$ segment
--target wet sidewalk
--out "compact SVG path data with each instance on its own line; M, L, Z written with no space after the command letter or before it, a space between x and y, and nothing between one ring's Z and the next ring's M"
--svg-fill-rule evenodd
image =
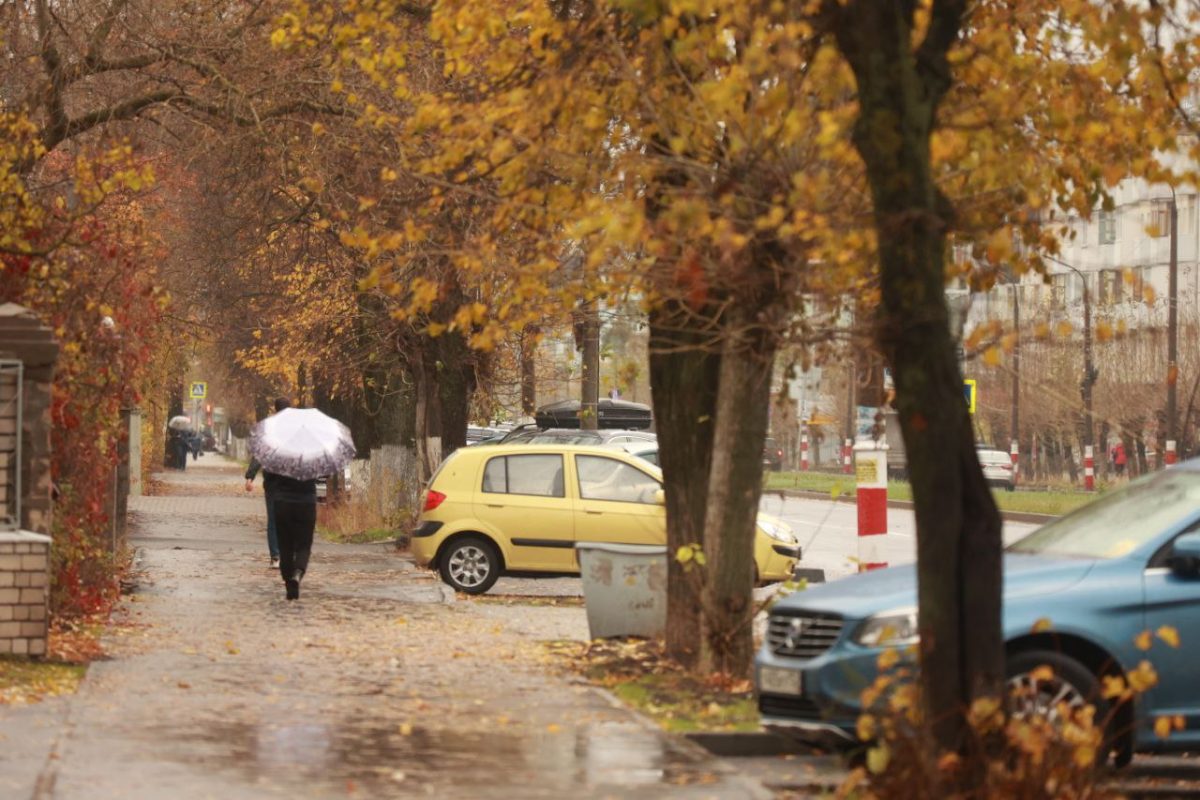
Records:
M77 696L40 714L40 730L55 729L44 766L7 796L68 800L112 798L478 798L769 798L763 787L687 742L667 736L596 691L555 672L529 628L462 602L388 546L318 544L298 602L286 602L278 573L268 568L262 494L245 495L238 465L210 454L181 473L159 475L164 496L131 499L131 537L138 551L139 585L121 606L122 625L107 644L113 659L93 664ZM0 708L0 731L11 727L16 718Z

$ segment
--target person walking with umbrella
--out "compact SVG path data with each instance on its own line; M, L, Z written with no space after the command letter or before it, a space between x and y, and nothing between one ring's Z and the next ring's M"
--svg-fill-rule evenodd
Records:
M191 420L188 416L177 415L168 422L168 453L172 463L168 465L181 470L186 470L186 460L189 448L186 437L191 425Z
M280 559L280 573L285 584L287 600L299 599L300 583L307 570L311 552L316 519L316 480L320 477L338 473L355 455L353 440L346 426L315 409L286 408L256 424L250 435L250 451L265 473L276 474L272 493Z
M267 538L271 568L277 568L280 564L280 552L278 542L272 491L276 486L279 477L273 473L263 470L263 486L267 512ZM252 457L245 475L246 482L245 487L247 492L252 491L253 483L255 476L263 468L256 458ZM279 397L274 402L274 409L276 413L292 406L289 398Z

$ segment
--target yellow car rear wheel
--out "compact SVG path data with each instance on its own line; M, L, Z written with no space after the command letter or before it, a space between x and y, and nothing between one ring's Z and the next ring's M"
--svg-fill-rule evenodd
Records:
M459 592L470 594L481 594L487 592L499 577L501 570L501 560L495 546L489 541L479 536L466 536L454 540L446 545L439 557L439 571L443 581Z

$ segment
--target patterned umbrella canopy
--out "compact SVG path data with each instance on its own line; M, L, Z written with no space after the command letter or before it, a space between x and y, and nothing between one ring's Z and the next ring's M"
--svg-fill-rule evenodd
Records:
M168 423L168 428L175 430L186 430L190 429L192 425L190 417L180 415L178 416L172 417Z
M288 408L262 420L252 430L249 443L250 452L265 470L300 480L310 480L339 472L354 456L356 452L350 432L345 425L315 409Z

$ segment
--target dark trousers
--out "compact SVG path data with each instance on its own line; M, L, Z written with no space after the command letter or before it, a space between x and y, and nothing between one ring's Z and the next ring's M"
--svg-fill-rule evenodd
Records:
M274 504L275 527L280 551L280 570L282 578L286 581L292 578L295 571L305 572L308 566L313 540L316 517L316 502L297 502L275 499Z
M276 559L280 556L275 517L274 501L270 494L265 494L267 514L267 539L270 558Z

